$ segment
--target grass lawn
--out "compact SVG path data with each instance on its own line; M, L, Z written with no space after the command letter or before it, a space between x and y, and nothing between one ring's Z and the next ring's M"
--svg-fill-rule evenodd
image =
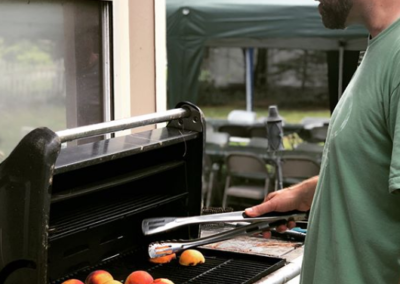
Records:
M12 151L25 134L26 135L31 129L44 126L49 128L54 131L62 130L66 128L66 122L65 107L61 106L50 106L42 105L44 106L5 108L1 109L0 114L0 162Z
M330 110L297 110L279 109L279 114L283 117L285 122L295 124L301 123L301 120L307 117L330 118ZM211 106L199 106L203 112L206 118L213 119L226 119L230 111L234 109L239 109L238 107L232 106L215 107ZM293 134L290 140L288 137L284 137L283 142L285 149L290 149L293 147L292 142L297 144L303 141L297 134ZM254 110L257 114L257 118L266 117L268 116L268 108L256 108ZM245 145L246 143L242 144Z
M311 117L330 118L330 110L291 110L279 109L279 114L284 118L285 122L290 123L300 123L303 118L307 117ZM200 107L204 114L206 118L222 119L226 119L230 111L238 108L230 106L217 107L209 106L200 106ZM268 108L257 108L254 110L257 114L257 118L264 117L268 117Z

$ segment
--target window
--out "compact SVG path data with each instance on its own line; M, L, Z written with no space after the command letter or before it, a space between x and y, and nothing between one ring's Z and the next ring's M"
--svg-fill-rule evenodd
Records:
M23 136L36 127L46 126L54 131L110 120L112 96L110 51L111 47L111 2L91 0L80 1L66 0L57 1L53 0L42 1L36 0L2 0L0 4L0 161L7 157Z

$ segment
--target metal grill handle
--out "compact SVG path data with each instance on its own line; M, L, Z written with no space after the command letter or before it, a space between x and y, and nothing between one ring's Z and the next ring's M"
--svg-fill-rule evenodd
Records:
M158 123L165 122L176 119L185 118L190 116L191 112L188 108L178 108L176 109L168 110L164 112L148 114L129 118L100 123L96 124L58 131L56 133L59 137L62 143L69 141L105 134L111 133L124 130Z

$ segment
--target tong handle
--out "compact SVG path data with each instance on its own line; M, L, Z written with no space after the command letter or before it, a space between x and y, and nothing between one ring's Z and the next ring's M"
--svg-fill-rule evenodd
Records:
M255 217L251 217L246 214L244 210L243 213L243 217L246 218L253 218L270 217L278 217L282 216L293 215L306 214L307 217L308 213L309 212L304 211L294 210L291 211L281 212L274 211L263 214Z
M188 224L196 223L219 222L242 221L246 222L248 218L248 222L257 221L263 221L263 219L268 218L265 221L273 221L278 217L285 217L291 215L308 214L306 212L295 210L291 211L285 212L279 212L273 211L259 216L253 217L248 216L244 211L237 211L225 213L221 213L204 215L198 216L179 218L175 219L177 223Z

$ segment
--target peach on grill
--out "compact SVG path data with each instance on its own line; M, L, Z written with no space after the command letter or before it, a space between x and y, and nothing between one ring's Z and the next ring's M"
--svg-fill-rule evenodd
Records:
M121 284L121 282L116 280L110 280L106 282L103 283L106 284Z
M91 272L87 277L84 284L103 284L108 281L113 280L114 280L111 274L108 272L104 270L98 270Z
M173 254L162 256L163 257L151 258L149 260L150 262L159 264L162 263L167 263L171 262L171 260L176 258L176 254L174 252Z
M81 281L76 279L70 279L68 280L65 281L61 283L63 284L85 284Z
M184 266L195 266L199 264L205 263L205 259L203 255L200 251L192 249L187 249L189 250L185 250L180 256L179 263Z
M155 279L153 283L154 284L174 284L171 280L164 278L157 278L159 279Z
M152 284L154 280L153 278L148 272L140 270L138 270L133 272L129 275L124 283L125 284Z

